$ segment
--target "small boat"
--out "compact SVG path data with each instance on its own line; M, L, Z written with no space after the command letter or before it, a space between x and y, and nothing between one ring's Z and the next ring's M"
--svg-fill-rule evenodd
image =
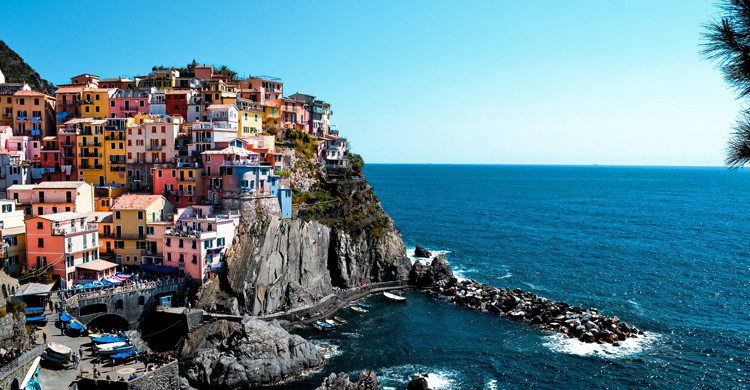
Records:
M28 307L25 309L25 313L28 317L28 315L39 315L43 314L45 310L44 307Z
M48 321L45 315L38 315L40 316L26 317L26 323L29 324L34 324L39 325L44 324Z
M116 353L109 356L112 360L114 364L119 364L130 361L136 358L141 352L141 350L134 350L132 349L127 351Z
M73 318L65 311L63 311L59 316L59 320L65 323L67 323L73 320Z
M47 344L47 346L43 354L43 358L48 361L60 364L64 364L69 363L72 352L71 348L59 343L49 341Z
M322 330L328 331L333 330L333 325L323 321L316 321L314 324L314 325L317 329Z
M333 319L325 319L325 322L333 326L338 326L342 324Z
M366 303L362 301L358 301L357 300L356 305L362 308L368 309L371 308L371 305Z
M388 299L392 301L399 302L404 302L406 301L406 297L399 295L387 292L383 292L383 296Z
M95 347L98 354L103 355L111 355L119 353L128 351L133 349L133 345L128 342L113 342L115 343L100 344Z
M129 341L128 337L126 336L108 335L102 335L98 337L91 337L91 334L90 336L91 340L96 344L107 344L119 342L125 342Z
M354 311L360 313L367 313L368 311L367 309L357 306L352 306L349 308Z
M337 316L333 318L335 319L335 320L341 324L347 324L347 321L343 318Z
M68 332L66 332L70 335L79 335L83 333L86 329L86 326L79 322L75 320L71 320L67 327Z

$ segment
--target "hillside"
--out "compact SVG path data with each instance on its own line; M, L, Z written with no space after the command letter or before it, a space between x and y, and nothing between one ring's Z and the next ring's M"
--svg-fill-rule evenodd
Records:
M52 83L44 79L1 39L0 41L0 70L4 75L7 83L27 82L33 90L49 94L54 96L56 88Z

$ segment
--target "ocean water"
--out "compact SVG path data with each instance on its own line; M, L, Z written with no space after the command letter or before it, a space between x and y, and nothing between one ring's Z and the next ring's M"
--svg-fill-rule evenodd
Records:
M445 253L460 275L501 287L522 288L548 298L600 309L604 314L615 315L647 332L647 337L629 341L621 348L590 345L565 339L498 316L455 307L443 299L419 292L409 292L407 304L393 304L377 296L368 299L374 306L370 313L359 315L346 311L339 312L350 323L328 334L305 329L300 332L326 348L331 357L328 367L292 385L296 388L315 387L331 372L373 369L386 387L403 388L413 373L430 373L433 387L443 389L548 388L750 388L750 172L708 168L516 166L368 165L364 171L410 248L417 244Z

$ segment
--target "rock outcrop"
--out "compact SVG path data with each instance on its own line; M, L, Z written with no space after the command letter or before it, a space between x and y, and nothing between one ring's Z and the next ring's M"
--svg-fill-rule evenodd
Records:
M449 280L453 277L453 273L447 260L444 254L440 254L435 257L429 265L417 261L413 266L409 274L409 281L410 285L420 288L424 288L433 286L440 282Z
M420 246L416 246L415 251L415 257L424 258L431 258L432 256L431 252L424 248Z
M362 371L357 382L352 382L348 374L343 372L330 374L316 390L375 390L379 389L378 379L373 372Z
M645 334L636 328L620 321L618 317L610 317L602 315L594 308L586 309L580 306L573 306L563 302L556 302L519 289L512 290L492 287L473 280L458 281L450 272L449 265L444 256L438 261L438 255L429 267L416 262L410 273L410 282L413 286L421 288L431 287L434 292L447 297L456 305L507 316L513 320L527 322L543 330L559 332L567 336L588 343L611 343L617 345L625 339L638 337Z
M196 307L213 313L236 314L234 315L240 314L240 312L237 298L221 290L218 281L213 281L213 280L200 287L196 295Z
M208 339L215 340L225 339L219 342L203 342L192 340L192 345L183 358L189 358L186 376L190 386L200 389L245 389L282 384L293 380L306 373L322 366L326 362L323 353L313 344L296 335L290 334L276 322L266 322L245 316L241 325L236 326L228 325L226 321L219 321L202 326L208 328L197 331Z
M413 376L407 386L407 390L430 390L426 375L418 375Z

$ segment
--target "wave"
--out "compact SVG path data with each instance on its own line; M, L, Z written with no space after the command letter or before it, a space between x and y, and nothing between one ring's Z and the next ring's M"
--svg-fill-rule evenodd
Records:
M343 355L343 352L338 345L329 342L324 340L311 340L311 342L317 346L323 353L326 359L331 359L335 357Z
M411 260L412 265L419 261L425 263L429 264L437 255L441 254L446 255L452 251L449 250L435 250L427 248L430 252L432 256L429 258L421 258L415 256L415 251L416 247L406 247L406 253L407 257Z
M545 336L544 346L555 352L589 357L592 356L613 359L626 358L631 357L651 348L661 335L651 332L647 332L637 338L629 338L620 342L620 346L615 346L611 344L586 343L574 338L568 338L561 334L556 334Z
M490 380L486 383L485 388L487 390L495 390L498 388L497 385L497 380L495 379L491 379L493 380Z
M379 369L378 376L380 382L385 384L382 388L405 388L408 383L414 375L418 374L425 375L430 389L435 390L444 390L457 388L457 383L458 372L450 370L437 369L419 365L401 365Z

